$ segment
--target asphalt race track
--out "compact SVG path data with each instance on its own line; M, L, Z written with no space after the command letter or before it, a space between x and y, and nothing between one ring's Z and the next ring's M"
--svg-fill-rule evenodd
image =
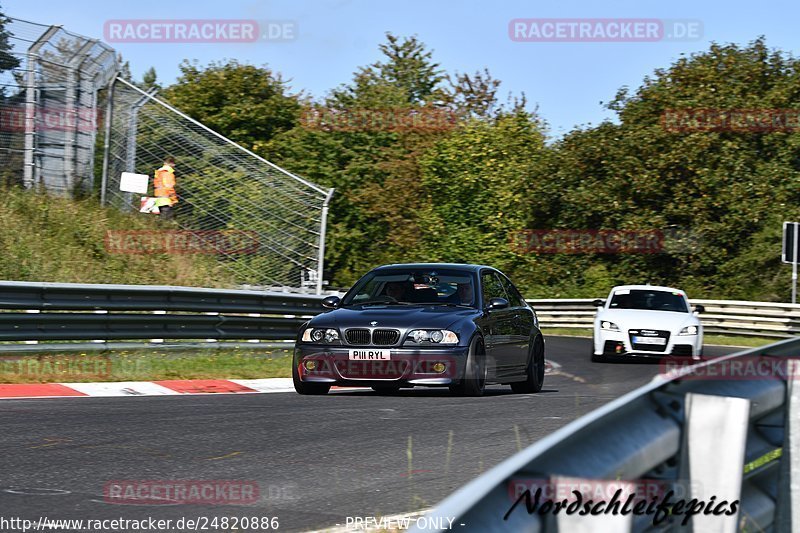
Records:
M334 393L324 397L302 397L292 393L224 395L217 396L25 399L0 401L0 516L34 519L182 518L237 516L278 517L281 531L301 531L344 524L347 516L379 516L427 508L490 467L570 421L649 381L660 370L657 364L589 363L589 339L550 337L546 357L556 364L541 394L513 395L508 387L492 387L484 398L452 398L445 390L417 389L385 397L371 391ZM121 505L104 501L104 485L115 480L224 480L257 482L261 497L251 505ZM739 350L734 348L706 347L705 354L713 357Z

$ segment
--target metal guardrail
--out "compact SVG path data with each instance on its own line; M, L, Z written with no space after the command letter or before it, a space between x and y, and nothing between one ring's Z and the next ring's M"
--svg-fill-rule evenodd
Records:
M320 296L238 290L208 289L183 287L0 282L0 310L0 337L0 341L37 341L169 339L227 339L288 340L294 338L300 325L310 317L322 311Z
M800 531L800 398L798 354L800 339L791 339L678 370L676 376L663 376L579 419L506 460L445 499L427 515L426 525L448 524L450 519L464 531L692 531L715 532L750 531ZM596 516L550 511L542 513L546 496L542 496L539 507L529 514L523 488L546 487L559 500L563 493L574 496L569 490L560 492L559 488L587 490L597 504L603 496L608 503L611 490L621 487L630 492L660 484L660 494L651 494L660 502L668 490L675 490L671 503L681 499L718 503L740 501L737 512L729 516L700 513L688 519L688 527L681 525L685 516L676 512L655 528L652 514L601 513ZM776 360L783 372L769 372L747 375L745 370L734 380L732 369L743 369L748 362L774 369Z
M689 302L693 305L700 304L705 307L705 312L700 317L706 333L761 336L766 337L787 338L800 334L800 304L722 300L707 300L700 299ZM533 299L528 301L536 310L541 324L546 327L556 328L592 328L596 308L592 305L593 299Z
M306 318L320 313L322 296L277 292L162 286L45 283L0 281L0 341L129 340L156 338L185 339L290 340ZM735 301L693 300L693 304L703 304L707 310L701 317L707 333L787 337L800 332L800 305ZM590 328L596 311L590 299L528 300L534 306L543 327Z

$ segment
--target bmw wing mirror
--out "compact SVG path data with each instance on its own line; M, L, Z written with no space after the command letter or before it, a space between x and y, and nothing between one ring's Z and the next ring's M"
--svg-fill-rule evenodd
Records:
M602 307L605 305L605 301L601 299L595 299L594 301L593 299L592 305L596 307Z
M694 312L700 314L698 313L703 313L705 312L705 308L703 305L699 304L698 303L695 307Z
M508 300L500 297L490 298L487 308L490 310L496 310L505 309L509 307L510 305Z
M338 307L341 301L338 296L328 296L322 300L321 304L323 308L330 309L334 309Z

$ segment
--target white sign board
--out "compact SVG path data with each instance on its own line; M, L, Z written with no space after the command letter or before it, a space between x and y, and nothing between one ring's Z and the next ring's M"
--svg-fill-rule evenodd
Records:
M122 172L120 180L120 191L145 194L147 193L149 180L149 176L144 174L138 174L127 172Z

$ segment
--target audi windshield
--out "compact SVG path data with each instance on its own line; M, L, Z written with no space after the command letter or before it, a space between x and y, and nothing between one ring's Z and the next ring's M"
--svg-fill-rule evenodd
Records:
M612 298L609 308L613 309L663 311L689 313L685 299L679 294L670 292L655 290L625 290L616 292Z

